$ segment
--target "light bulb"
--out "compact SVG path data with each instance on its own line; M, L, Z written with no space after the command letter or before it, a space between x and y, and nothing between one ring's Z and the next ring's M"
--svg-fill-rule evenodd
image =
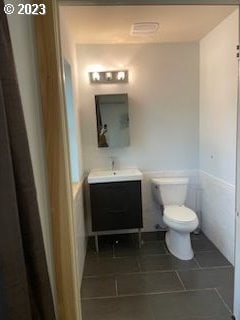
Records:
M95 81L100 81L100 73L98 72L93 72L92 75L92 80Z
M117 80L122 81L125 79L125 72L123 71L119 71L117 74Z

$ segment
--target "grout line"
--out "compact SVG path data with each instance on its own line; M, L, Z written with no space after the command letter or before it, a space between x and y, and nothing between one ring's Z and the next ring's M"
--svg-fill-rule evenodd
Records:
M226 265L224 266L214 266L202 267L200 268L204 270L209 269L218 269L233 268L233 269L235 268L231 265Z
M149 254L140 254L140 255L136 253L137 254L128 255L116 256L113 258L120 259L124 258L127 259L125 258L140 257L155 257L164 256L168 256L171 254L168 252L164 252L166 253Z
M193 259L196 263L199 268L199 269L203 269L202 268L196 257L193 258Z
M175 272L181 284L185 291L186 290L187 290L182 279L181 278L177 270Z
M231 314L232 314L232 311L228 305L224 300L222 296L218 290L219 289L215 288L214 289L216 292L218 296L224 305Z
M100 256L96 254L92 255L88 255L88 257L87 258L91 260L92 259L100 259L98 258L105 259L123 259L137 257L145 258L150 257L159 257L168 256L172 254L167 250L169 249L164 248L165 252L163 253L151 253L141 254L139 255L138 253L129 255L128 254L124 255L116 255L114 244L112 250L112 255L106 256ZM215 251L195 251L195 253L208 253L213 252ZM193 259L198 263L199 266L199 263L195 255ZM225 266L232 266L229 262L229 264Z
M161 273L168 273L178 271L174 269L169 269L171 270L159 270L141 271L134 272L122 273L114 273L100 274L85 276L82 278L85 279L97 278L104 277L111 277L117 275L125 276L134 275L139 275L143 274L144 275L148 274ZM193 269L190 270L200 270L197 268ZM178 270L181 271L183 270ZM185 271L184 269L183 271Z
M164 291L160 291L141 293L123 294L121 294L117 296L110 296L96 297L86 298L82 298L82 300L92 300L101 299L118 298L131 297L144 296L161 295L166 294L181 293L196 292L211 291L215 291L215 289L213 288L204 288L202 289L196 289L182 290Z
M130 275L143 274L162 273L173 272L182 271L186 272L191 271L210 270L221 269L230 269L233 267L231 266L218 266L208 267L204 267L198 268L200 267L195 268L183 269L175 269L155 270L142 270L140 262L137 260L138 264L139 262L140 271L121 273L122 272L109 273L101 274L85 275L84 274L83 279L105 277L109 277L117 275Z

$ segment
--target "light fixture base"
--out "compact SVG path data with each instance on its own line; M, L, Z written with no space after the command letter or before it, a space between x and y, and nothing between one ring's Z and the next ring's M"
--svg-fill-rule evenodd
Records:
M128 83L128 70L115 70L113 71L109 71L93 72L89 72L89 78L91 83L94 84L104 84L123 83Z

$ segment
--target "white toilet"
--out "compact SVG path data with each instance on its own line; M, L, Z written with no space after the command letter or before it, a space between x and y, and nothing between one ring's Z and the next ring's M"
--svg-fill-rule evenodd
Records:
M169 250L173 255L182 260L188 260L192 259L194 255L191 244L190 233L194 231L199 225L199 221L195 212L184 205L186 199L188 182L188 178L154 178L152 181L152 188L153 196L159 205L163 205L163 221L168 226L168 230L166 233L166 244Z

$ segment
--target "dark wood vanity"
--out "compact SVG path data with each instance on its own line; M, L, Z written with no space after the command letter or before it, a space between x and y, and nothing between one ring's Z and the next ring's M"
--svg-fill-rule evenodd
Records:
M142 228L143 224L142 219L142 208L141 185L141 181L125 181L123 182L99 183L90 185L91 212L92 220L92 231L97 232L102 231L126 229Z
M92 231L95 233L96 249L98 252L98 234L104 231L108 231L128 229L138 229L139 233L139 245L141 245L141 228L143 227L142 208L142 202L141 179L137 179L137 180L101 182L89 182L92 227Z

